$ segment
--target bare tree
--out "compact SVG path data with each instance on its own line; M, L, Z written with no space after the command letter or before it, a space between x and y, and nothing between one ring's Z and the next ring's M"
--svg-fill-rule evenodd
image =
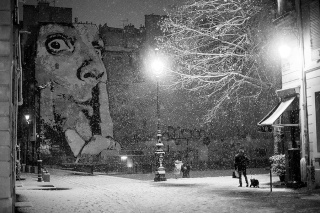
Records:
M175 76L174 87L186 89L195 92L200 95L212 104L205 118L205 122L210 122L216 115L218 110L222 108L232 101L239 103L242 99L257 98L263 90L274 87L275 78L270 70L270 65L267 60L269 35L272 27L270 10L270 6L261 3L265 1L256 0L189 0L185 4L176 7L168 12L168 16L162 21L160 25L165 35L158 38L158 44L161 50L171 55L176 64L171 71Z

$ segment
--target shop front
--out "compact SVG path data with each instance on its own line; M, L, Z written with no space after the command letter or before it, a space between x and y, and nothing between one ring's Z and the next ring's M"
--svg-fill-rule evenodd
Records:
M274 154L285 154L286 158L286 172L285 181L287 185L291 183L301 183L300 166L300 161L302 157L301 148L300 128L299 101L299 87L295 88L276 91L280 101L277 106L276 106L257 124L261 129L266 130L273 131L275 140L274 141Z

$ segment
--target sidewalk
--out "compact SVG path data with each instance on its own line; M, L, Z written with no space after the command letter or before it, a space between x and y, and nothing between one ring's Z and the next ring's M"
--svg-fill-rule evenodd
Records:
M50 182L38 182L38 174L34 173L22 173L21 176L22 180L16 180L16 186L18 190L20 186L21 187L28 188L37 187L45 185L48 185L52 187L59 187L59 181L56 181L54 177L57 176L84 175L88 176L105 175L138 180L149 181L153 181L154 177L155 177L154 173L150 173L144 174L142 173L132 174L110 173L110 174L98 172L94 172L93 175L88 173L68 170L49 168ZM203 171L190 171L190 179L195 178L206 178L221 177L225 177L224 183L231 182L231 186L233 184L238 185L238 182L236 178L232 178L232 174L233 170L207 170ZM249 183L251 178L258 179L259 181L260 188L270 188L270 175L269 171L263 168L253 168L248 170L247 175ZM279 178L277 175L272 174L272 189L280 188L301 193L315 193L320 195L320 189L308 190L307 187L304 187L296 189L288 188L280 183ZM174 179L174 176L173 172L166 172L166 179ZM244 177L243 180L244 183Z
M244 212L254 212L253 208L258 210L260 205L267 205L269 210L264 212L276 212L269 208L273 208L269 204L277 203L277 209L282 208L282 204L286 205L286 209L291 208L290 202L294 206L294 210L305 208L307 204L316 206L310 212L320 212L320 207L314 204L320 201L320 189L308 191L306 187L298 189L287 188L281 185L277 176L272 175L272 181L274 187L270 193L270 174L265 169L249 169L248 179L252 177L258 179L260 183L260 188L256 189L244 187L238 187L238 179L232 178L232 170L223 170L191 171L191 178L183 178L175 179L173 174L169 172L166 176L168 180L161 182L153 182L154 174L114 174L98 173L90 174L82 172L49 168L50 178L50 182L38 182L37 174L27 173L21 173L25 180L17 181L16 186L17 195L22 194L23 196L19 197L16 204L17 212L30 213L48 212L43 210L46 206L50 205L50 212L73 212L76 207L82 210L77 212L85 212L91 208L92 212L99 212L103 212L103 205L99 211L96 208L102 203L109 205L110 212L133 212L125 210L110 211L121 207L115 204L120 203L123 208L136 208L137 212L148 212L149 206L158 206L161 210L153 212L166 212L173 209L172 205L176 205L180 212L192 212L185 203L194 202L192 206L200 212L202 208L206 212L237 212L236 207L241 203ZM52 204L43 204L41 197L46 197ZM57 205L67 208L62 211ZM40 208L43 205L42 211L34 211ZM90 198L81 196L88 194ZM78 205L86 205L81 209ZM226 210L229 205L231 210ZM108 203L104 202L108 199ZM162 206L165 202L166 206Z

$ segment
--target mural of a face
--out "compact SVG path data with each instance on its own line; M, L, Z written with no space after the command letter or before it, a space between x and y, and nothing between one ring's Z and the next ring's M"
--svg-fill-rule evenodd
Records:
M35 63L35 71L36 79L39 85L44 85L50 82L54 88L42 91L41 98L41 116L46 123L53 126L56 121L51 114L58 114L60 118L61 124L67 140L75 157L85 154L103 154L107 155L108 150L120 150L120 145L112 139L113 135L113 125L110 114L108 96L106 84L107 78L106 70L101 59L102 42L99 40L98 31L95 25L85 24L64 25L60 24L45 24L40 27L37 43L37 53ZM55 112L49 114L50 109Z

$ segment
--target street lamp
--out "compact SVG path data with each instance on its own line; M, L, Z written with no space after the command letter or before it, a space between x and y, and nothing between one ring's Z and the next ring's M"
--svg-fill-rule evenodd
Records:
M157 141L156 145L157 149L155 152L156 155L158 155L159 162L159 166L155 172L155 176L154 181L166 181L165 173L165 169L163 166L163 160L165 152L163 151L162 147L164 146L161 140L162 134L161 135L160 122L160 113L159 94L159 78L163 72L164 65L162 60L159 58L157 53L159 49L155 49L156 54L151 63L151 69L154 74L155 74L157 82L157 94L156 92L157 100Z
M279 53L281 58L285 59L289 57L291 54L292 49L291 49L289 45L285 44L281 44L278 48Z
M30 115L28 114L26 114L25 117L27 124L27 137L26 146L24 148L24 162L26 165L26 167L28 163L27 163L29 151L29 129L30 119Z
M37 104L38 102L37 123L36 132L37 154L38 174L38 182L42 182L43 181L42 172L42 161L40 157L40 151L42 136L43 138L41 131L41 115L40 117L41 111L41 102L40 104L41 98L41 90L47 88L48 86L52 86L51 82L47 82L46 84L38 86L37 89L38 95Z
M30 124L30 115L28 114L26 114L25 117L27 124Z

